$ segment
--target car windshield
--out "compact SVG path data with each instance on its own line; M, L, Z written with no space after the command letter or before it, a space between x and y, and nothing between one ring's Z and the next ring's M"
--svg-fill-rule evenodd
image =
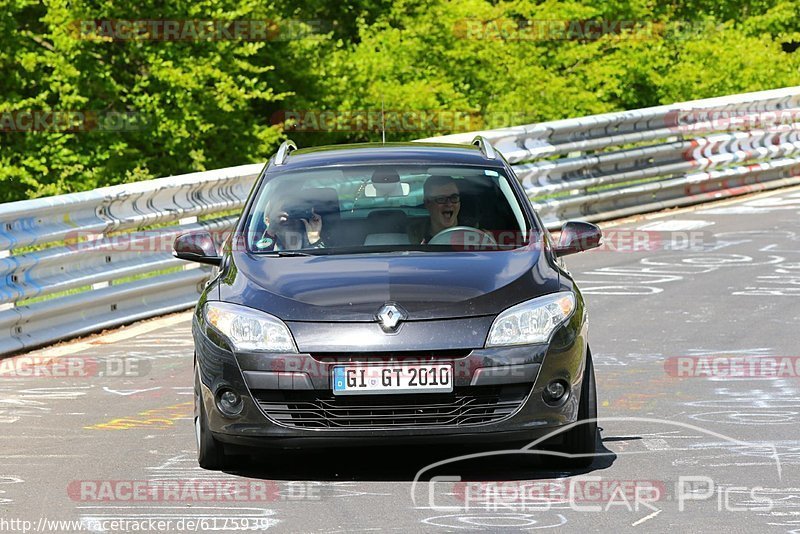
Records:
M300 253L317 254L360 253L403 250L442 251L507 250L527 245L531 225L502 169L466 166L394 165L382 164L307 169L282 173L268 179L262 186L247 218L246 231L249 251L256 253Z

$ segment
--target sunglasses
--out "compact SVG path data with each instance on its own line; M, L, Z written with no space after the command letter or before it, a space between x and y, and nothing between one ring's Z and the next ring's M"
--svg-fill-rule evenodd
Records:
M456 204L460 203L460 194L452 194L450 195L445 195L433 197L430 197L427 199L438 204L443 205L447 202L450 202L452 204Z

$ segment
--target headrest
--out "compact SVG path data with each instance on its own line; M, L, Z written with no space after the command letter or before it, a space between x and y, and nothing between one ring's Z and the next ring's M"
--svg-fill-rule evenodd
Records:
M384 168L382 167L375 170L370 181L374 184L390 184L399 183L400 179L399 175L395 169L391 168Z

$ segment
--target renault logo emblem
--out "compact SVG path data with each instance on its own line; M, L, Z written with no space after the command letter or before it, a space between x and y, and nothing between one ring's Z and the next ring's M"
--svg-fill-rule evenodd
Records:
M386 332L395 332L398 328L400 322L407 319L407 315L403 309L397 305L393 304L385 304L378 312L376 315L382 329Z

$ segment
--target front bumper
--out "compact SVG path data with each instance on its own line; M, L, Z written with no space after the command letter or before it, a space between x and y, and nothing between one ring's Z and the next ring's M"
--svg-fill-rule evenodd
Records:
M586 355L585 326L582 322L572 322L559 329L550 344L484 349L360 353L348 352L281 354L255 353L233 353L222 340L209 338L194 317L193 332L204 405L210 430L217 440L236 445L291 448L420 443L487 443L531 441L576 420L581 382ZM348 414L350 409L365 409L331 397L332 366L339 363L410 358L416 363L452 362L454 369L454 395L441 394L380 396L403 403L414 396L421 414L430 414L428 400L437 405L449 403L463 415L465 409L490 393L505 401L506 410L489 417L424 418L424 424L384 424L378 418L370 425L343 426L342 419L332 422L320 416L316 427L298 426L296 417L286 415L286 410L276 412L276 407L311 406L309 414ZM232 388L242 396L244 407L237 417L226 417L216 406L216 394L222 388ZM570 394L554 405L544 402L544 387L556 378L570 383ZM351 403L381 401L361 395L359 400L348 399Z

